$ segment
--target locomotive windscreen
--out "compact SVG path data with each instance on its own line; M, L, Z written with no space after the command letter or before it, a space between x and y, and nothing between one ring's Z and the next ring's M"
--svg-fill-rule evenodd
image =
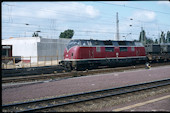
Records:
M71 47L80 45L80 40L72 40L68 43L67 48L68 51Z

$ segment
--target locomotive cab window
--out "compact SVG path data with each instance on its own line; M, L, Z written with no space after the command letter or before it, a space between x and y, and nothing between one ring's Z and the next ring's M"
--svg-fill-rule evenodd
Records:
M120 51L123 52L127 52L127 50L128 52L127 47L120 47Z
M105 51L108 52L114 52L114 47L105 47Z

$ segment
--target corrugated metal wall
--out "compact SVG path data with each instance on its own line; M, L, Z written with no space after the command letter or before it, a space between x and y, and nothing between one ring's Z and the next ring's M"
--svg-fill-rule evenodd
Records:
M39 57L42 56L46 56L48 57L46 57L46 61L49 61L52 59L49 57L48 56L56 56L58 55L58 59L58 60L62 60L63 58L64 50L66 46L70 40L71 39L49 39L41 38L40 42L37 43L37 50L39 58L38 60L40 61L44 61L45 59L44 57ZM52 60L56 60L57 58L57 57L54 57Z

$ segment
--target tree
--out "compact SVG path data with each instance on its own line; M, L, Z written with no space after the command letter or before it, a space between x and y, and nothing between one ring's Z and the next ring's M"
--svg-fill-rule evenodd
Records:
M65 32L61 32L59 38L63 38L70 39L72 38L74 34L74 30L69 29L67 30L63 31Z

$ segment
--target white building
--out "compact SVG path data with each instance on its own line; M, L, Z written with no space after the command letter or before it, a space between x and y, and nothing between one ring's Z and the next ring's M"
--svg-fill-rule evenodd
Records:
M56 56L58 54L60 56L59 59L64 59L62 58L64 51L64 50L66 46L70 40L68 39L49 39L37 37L22 37L18 38L14 38L4 39L2 41L2 45L12 45L12 56L19 56L24 58L22 60L26 61L30 61L30 56L32 57L31 59L31 63L36 62L38 57L36 56ZM38 59L39 61L43 61L43 58L39 59ZM45 59L48 60L50 59Z

